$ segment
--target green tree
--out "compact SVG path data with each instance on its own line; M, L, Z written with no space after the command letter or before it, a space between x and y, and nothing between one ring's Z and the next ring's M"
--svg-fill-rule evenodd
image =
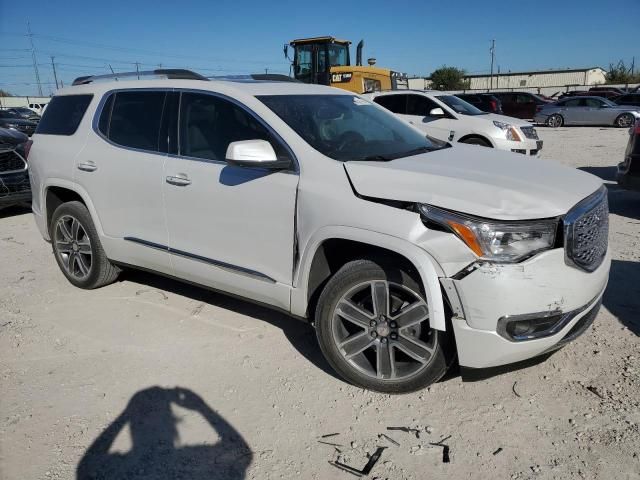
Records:
M617 65L611 64L609 70L606 75L606 84L619 84L636 83L640 83L640 73L631 72L631 68L628 68L623 60L620 60Z
M0 97L8 97L13 96L12 94L4 90L0 89Z
M470 84L470 80L465 80L466 70L444 65L443 66L435 70L430 77L432 84L432 88L439 90L459 90L468 89Z

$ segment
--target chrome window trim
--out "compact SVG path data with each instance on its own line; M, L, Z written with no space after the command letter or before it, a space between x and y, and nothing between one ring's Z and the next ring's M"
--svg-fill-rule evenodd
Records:
M276 280L263 273L243 267L227 263L222 261L209 258L172 248L168 246L148 241L134 237L125 236L124 240L128 241L147 247L166 252L170 254L197 261L214 266L240 274L271 283L277 283Z
M576 204L563 218L564 250L565 263L570 266L590 273L596 270L602 263L608 249L608 245L601 258L588 268L578 264L573 259L570 246L573 243L574 229L575 222L583 216L598 206L601 202L605 201L608 193L606 186L602 185L598 190Z
M125 150L141 153L145 153L162 157L166 157L168 153L132 147L119 144L112 141L100 132L98 126L100 117L103 111L104 105L111 94L117 94L118 92L143 91L154 91L168 93L174 91L176 89L156 87L154 88L132 88L114 89L106 91L102 96L95 111L92 121L92 129L99 137L112 146ZM109 131L111 124L111 113L110 111L109 126ZM115 97L112 106L112 111L115 104Z
M274 171L280 173L286 173L299 175L300 170L298 160L293 150L277 131L273 128L256 113L251 109L239 101L222 93L207 90L183 88L151 87L135 88L115 88L104 92L96 108L92 121L92 130L101 138L112 146L126 150L165 157L178 158L221 165L229 165L226 160L214 160L188 156L180 154L180 127L182 100L182 93L186 92L209 95L228 101L237 106L253 117L271 134L282 144L290 156L293 168ZM130 147L118 144L112 141L100 132L98 126L100 117L104 108L106 102L110 95L120 92L130 92L134 91L155 91L168 93L175 92L180 94L178 105L178 119L176 137L178 150L179 154L173 154ZM115 98L111 108L115 105ZM109 124L112 122L110 117Z

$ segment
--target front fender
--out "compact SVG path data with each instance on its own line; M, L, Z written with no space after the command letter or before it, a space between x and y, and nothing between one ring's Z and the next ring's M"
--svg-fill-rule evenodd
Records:
M316 252L323 242L330 239L341 239L355 241L391 250L406 257L414 266L419 273L425 289L429 311L431 325L434 329L446 331L444 303L440 288L439 277L445 275L437 262L423 249L403 239L386 234L347 226L326 226L317 231L309 240L303 250L298 270L294 279L294 285L291 296L291 313L302 317L306 316L307 311L309 278L311 271L312 262Z

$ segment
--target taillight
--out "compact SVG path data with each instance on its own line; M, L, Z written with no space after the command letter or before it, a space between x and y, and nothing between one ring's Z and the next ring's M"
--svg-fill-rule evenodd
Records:
M640 135L640 119L636 121L635 128L635 134L636 134Z
M33 141L29 139L25 144L24 148L25 154L25 159L28 159L29 154L33 143Z
M497 107L497 102L495 100L491 100L490 103L492 110L492 111L497 112L498 108Z

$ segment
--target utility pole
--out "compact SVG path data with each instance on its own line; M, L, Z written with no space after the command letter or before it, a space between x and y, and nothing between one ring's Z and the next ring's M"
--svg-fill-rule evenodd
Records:
M490 49L491 56L490 79L490 89L493 89L493 74L494 70L495 50L495 39L492 40L492 45Z
M42 96L42 87L38 69L37 62L34 45L33 40L33 35L30 26L30 22L27 22L28 37L30 41L32 58L35 76L38 87L39 96Z
M635 56L633 57L632 58L631 70L631 74L633 77L635 70Z
M139 74L139 62L135 62L137 77L138 81L140 79Z
M58 89L58 82L56 69L54 61L55 56L51 56L51 63L53 71L54 78L56 86L56 89Z

